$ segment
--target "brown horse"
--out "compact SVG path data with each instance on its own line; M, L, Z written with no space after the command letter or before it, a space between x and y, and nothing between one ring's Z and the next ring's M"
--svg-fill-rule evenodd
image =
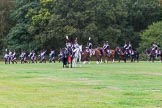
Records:
M96 58L96 63L99 64L101 60L101 53L97 48L93 49L92 50L92 54L90 54L90 53L87 48L83 50L82 55L82 59L83 63L85 63L92 60L92 58Z
M107 59L108 61L112 61L112 63L114 63L115 51L115 50L110 49L110 54L107 55Z
M120 63L120 60L124 60L125 64L126 62L127 54L122 51L122 48L118 47L116 47L115 52L117 53L119 60Z
M110 49L110 51L108 55L105 50L101 47L98 47L98 49L101 53L101 62L103 59L104 63L110 61L113 63L114 63L115 54L115 50Z

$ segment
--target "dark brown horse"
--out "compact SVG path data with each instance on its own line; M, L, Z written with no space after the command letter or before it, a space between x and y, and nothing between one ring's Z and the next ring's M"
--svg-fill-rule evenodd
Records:
M126 62L127 55L126 52L123 52L122 48L118 47L116 47L115 51L118 56L119 62L121 61L119 60L124 60L125 64Z
M87 48L83 50L82 55L82 59L83 63L84 63L88 62L92 60L92 58L95 58L96 59L96 63L99 64L101 60L101 53L97 48L93 49L92 50L91 55L88 49Z

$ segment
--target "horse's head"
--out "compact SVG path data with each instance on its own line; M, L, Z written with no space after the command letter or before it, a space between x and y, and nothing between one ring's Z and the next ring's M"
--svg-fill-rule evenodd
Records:
M123 53L121 48L120 47L116 47L115 50L116 53L117 51L117 54L122 54Z
M115 50L117 52L121 51L120 50L120 47L116 47Z
M150 49L152 48L147 48L146 50L146 54L149 55L155 56L155 50Z
M150 54L151 52L151 48L146 48L145 52L146 50L146 54Z

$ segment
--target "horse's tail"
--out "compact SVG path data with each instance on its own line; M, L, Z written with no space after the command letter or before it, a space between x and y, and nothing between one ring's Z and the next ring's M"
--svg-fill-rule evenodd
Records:
M110 49L112 50L109 51L113 54L115 54L115 50Z

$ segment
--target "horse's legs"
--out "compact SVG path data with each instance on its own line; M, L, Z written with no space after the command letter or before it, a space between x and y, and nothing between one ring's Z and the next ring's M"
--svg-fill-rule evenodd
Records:
M14 61L17 65L17 61L15 60Z
M99 64L100 62L100 57L96 57L96 64Z
M150 62L152 57L151 56L150 54L149 58L149 62Z
M122 55L118 55L118 60L119 64L122 57Z
M114 63L114 56L110 57L112 58L112 63Z
M120 63L120 56L118 62Z
M76 67L76 60L75 59L77 58L73 58L72 62L73 61L72 63L73 67Z
M5 57L5 64L7 64L7 59Z
M72 59L71 62L71 69L73 66L72 67L73 62L73 59L71 58Z
M124 63L126 63L126 55L124 55Z
M153 63L155 59L155 56L153 56L152 61Z
M130 56L131 62L135 61L133 59L133 55Z
M11 58L9 58L9 63L8 61L9 65L11 61Z

